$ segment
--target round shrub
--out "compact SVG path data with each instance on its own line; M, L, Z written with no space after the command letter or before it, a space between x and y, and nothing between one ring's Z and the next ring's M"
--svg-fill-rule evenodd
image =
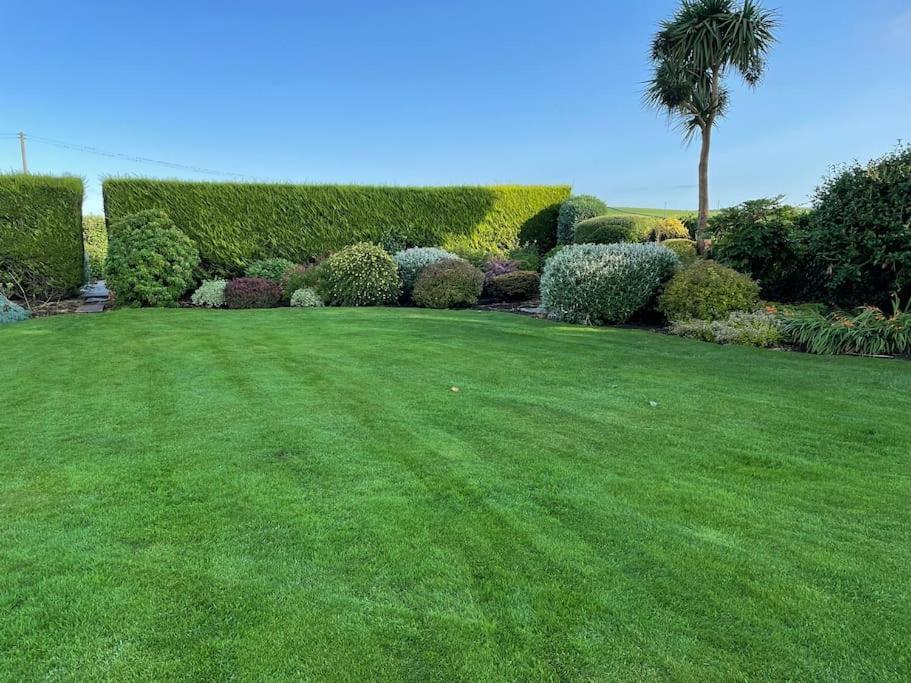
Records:
M562 321L597 325L624 322L650 302L661 285L670 278L680 263L676 254L660 245L651 244L615 244L605 245L585 244L568 246L547 261L541 280L541 303L551 318Z
M676 321L689 319L716 320L725 318L731 313L739 311L752 311L757 308L759 299L759 287L750 277L712 261L697 261L674 276L668 284L659 301L659 309L669 320Z
M113 224L106 264L106 282L109 288L114 291L118 303L137 305L164 306L173 305L192 284L194 270L199 263L199 255L195 245L170 219L162 210L147 210L126 216Z
M313 288L306 287L297 290L290 296L290 303L291 307L323 307L324 303L322 299Z
M607 244L636 241L636 225L633 219L621 216L600 216L579 222L575 228L575 242L579 244L589 243L594 244Z
M579 195L567 199L561 204L558 215L557 242L562 245L574 243L575 227L579 222L608 213L609 209L605 203L596 197L588 195Z
M475 304L483 291L484 275L480 269L463 260L446 260L430 265L423 270L416 281L413 293L413 300L418 306L439 309L469 306Z
M677 218L670 217L658 219L649 234L649 239L653 241L662 242L668 239L688 239L690 235L689 231L684 223Z
M664 240L661 245L673 251L677 254L683 264L688 264L693 262L697 257L696 243L694 240L678 238Z
M395 253L394 258L405 293L410 293L419 274L426 266L440 261L458 259L459 257L445 250L434 247L414 247Z
M337 252L324 262L324 271L321 277L320 290L330 304L344 306L364 306L390 304L396 301L402 291L395 259L380 247L367 243L357 243Z
M269 258L255 261L248 265L245 271L246 277L267 279L277 283L281 283L285 272L295 267L295 263L287 259L281 258Z
M212 308L217 308L225 306L225 289L228 281L221 279L204 281L191 297L191 301L194 306L198 306Z
M488 280L485 287L486 295L493 300L510 302L515 301L526 301L539 298L540 275L533 271L514 271L509 273L497 276Z
M231 280L226 285L224 294L227 307L233 309L270 308L276 307L280 302L282 294L281 287L273 281L263 278L249 278L245 277Z

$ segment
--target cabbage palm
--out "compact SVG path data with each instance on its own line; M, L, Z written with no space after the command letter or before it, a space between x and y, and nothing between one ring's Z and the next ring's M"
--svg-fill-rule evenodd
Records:
M763 73L766 55L775 41L776 13L762 7L754 0L745 0L739 5L733 0L684 0L672 19L662 22L652 42L651 57L654 69L645 92L646 102L677 120L688 142L701 133L701 149L699 167L699 205L697 238L701 249L709 212L708 167L712 130L717 121L726 113L729 95L723 84L724 76L732 70L738 73L749 86L756 86Z

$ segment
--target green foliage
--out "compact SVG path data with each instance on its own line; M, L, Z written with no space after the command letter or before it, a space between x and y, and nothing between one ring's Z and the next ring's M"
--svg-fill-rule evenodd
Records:
M74 293L84 282L84 255L82 217L83 183L79 178L30 175L0 175L0 282L14 281L25 290L26 296L49 297Z
M911 176L911 145L905 145L888 154L865 165L855 163L842 169L824 181L815 194L815 211L810 219L809 236L810 249L819 263L818 272L831 299L844 306L855 306L864 304L887 305L892 295L897 294L903 301L911 296Z
M459 259L459 257L445 250L434 247L415 247L395 253L394 257L405 294L409 296L416 280L422 270L430 264L445 260Z
M11 301L4 295L0 293L0 324L15 322L26 320L30 317L30 312L21 306Z
M659 310L665 314L670 321L677 321L690 319L715 320L726 318L730 313L740 311L751 311L757 308L759 301L759 286L748 276L712 261L699 260L677 273L669 282L659 301Z
M560 321L598 325L625 322L650 302L662 284L668 280L679 265L679 259L673 252L657 244L617 244L603 245L585 244L568 246L547 260L541 280L541 302L550 317Z
M251 278L244 277L232 279L227 283L224 293L226 306L231 309L247 309L270 308L276 307L281 300L282 292L280 285L271 280L263 278Z
M787 301L799 300L808 288L808 268L803 226L805 213L781 203L781 197L747 201L734 207L725 209L712 216L708 225L713 234L712 255L719 262L757 279L764 297Z
M225 292L227 281L222 279L204 281L191 296L191 301L194 306L213 308L219 308L225 306Z
M554 243L558 206L570 194L567 186L430 187L426 188L314 185L211 183L122 178L105 180L103 187L106 215L111 219L142 209L157 208L166 209L178 225L197 243L204 263L225 268L239 269L255 258L282 257L301 263L361 241L442 247L457 254L460 249L493 252L529 240L548 247Z
M318 277L315 271L315 264L296 264L286 270L282 276L280 284L283 292L283 300L288 301L293 294L299 289L306 288L315 288L318 284Z
M474 305L482 293L484 274L480 269L463 260L444 260L427 266L418 277L413 290L413 300L420 307L441 309L462 307Z
M782 326L788 339L812 353L828 355L841 354L874 355L911 355L911 312L901 309L899 300L894 298L892 315L887 315L878 307L867 306L859 308L853 315L837 312L826 316L812 312L782 316Z
M398 299L401 289L396 263L392 256L376 245L361 242L345 248L325 261L324 275L320 283L320 292L330 304L340 306L366 306L390 304Z
M678 216L678 218L687 230L689 238L695 240L698 227L698 214L683 214L685 215Z
M108 242L106 224L103 216L93 215L84 215L83 220L83 236L85 253L88 259L90 277L97 279L104 279L104 269L108 248Z
M557 222L557 244L563 245L575 243L575 226L582 221L606 214L609 210L606 204L598 198L588 195L580 195L567 198L560 205ZM547 245L547 248L551 248L555 245Z
M662 245L677 254L680 259L682 264L688 265L695 261L698 256L695 241L690 239L675 239L667 239L661 242Z
M245 268L245 276L249 278L260 278L267 279L280 284L286 272L295 267L295 263L287 259L281 258L268 258L254 261Z
M501 275L496 276L488 280L485 285L485 295L496 301L503 301L507 302L532 300L538 298L540 286L540 275L534 271L518 270Z
M758 312L733 312L726 319L713 321L694 319L673 322L668 330L672 334L720 344L742 345L765 348L779 346L783 338L780 320L776 315L762 311Z
M106 284L115 294L118 303L132 305L168 306L174 304L192 284L194 270L199 262L199 256L195 245L182 231L177 228L165 212L157 210L149 210L126 216L113 223L106 268L107 272Z
M672 217L656 218L654 225L650 230L648 234L648 239L652 241L662 242L668 239L687 239L690 237L688 229L679 219Z
M624 216L614 216L608 215L583 220L575 225L575 242L579 244L607 244L637 241L637 232L636 223L633 218Z
M314 288L305 287L297 290L290 296L290 307L322 307L325 305L322 299Z
M508 259L516 262L518 268L522 270L531 271L540 271L543 264L542 258L536 243L524 243L508 251Z

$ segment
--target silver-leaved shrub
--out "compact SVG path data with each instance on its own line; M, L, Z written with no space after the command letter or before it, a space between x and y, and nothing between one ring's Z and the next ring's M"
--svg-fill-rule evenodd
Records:
M393 254L398 270L399 276L402 282L405 293L410 294L419 275L426 266L445 260L455 260L459 257L443 249L435 247L413 247Z
M225 289L228 281L221 279L203 281L191 297L191 301L194 306L198 306L212 308L219 308L225 306Z

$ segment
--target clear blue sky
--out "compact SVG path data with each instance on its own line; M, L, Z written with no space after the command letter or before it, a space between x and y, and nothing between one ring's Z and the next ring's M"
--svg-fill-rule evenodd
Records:
M689 208L696 206L696 147L685 148L663 118L642 108L639 95L648 71L647 49L657 22L675 9L675 0L631 2L530 1L386 2L88 2L14 2L4 8L3 106L0 110L0 170L19 168L18 132L129 154L276 180L397 184L572 183L577 192L594 193L612 205ZM753 93L736 86L731 111L716 134L712 173L712 207L779 192L795 203L803 202L831 163L880 155L911 133L911 0L768 0L782 12L781 41L771 57L765 82ZM87 211L100 211L100 176L129 174L205 179L211 176L167 169L34 142L29 143L31 171L82 175L88 182Z

